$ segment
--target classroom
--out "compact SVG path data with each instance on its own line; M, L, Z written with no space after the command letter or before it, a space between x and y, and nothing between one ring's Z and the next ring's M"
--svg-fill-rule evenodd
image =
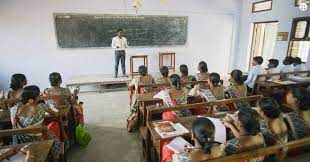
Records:
M0 161L7 162L152 162L212 162L218 161L229 162L233 161L264 162L284 161L307 162L310 158L310 0L87 0L0 0Z

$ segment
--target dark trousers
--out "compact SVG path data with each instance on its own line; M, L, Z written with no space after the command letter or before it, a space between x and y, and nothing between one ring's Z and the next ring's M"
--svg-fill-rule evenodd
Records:
M126 55L125 50L121 50L117 51L116 49L115 54L115 75L119 74L118 73L119 60L120 62L121 60L121 63L122 71L124 75L126 74L125 63L125 59Z

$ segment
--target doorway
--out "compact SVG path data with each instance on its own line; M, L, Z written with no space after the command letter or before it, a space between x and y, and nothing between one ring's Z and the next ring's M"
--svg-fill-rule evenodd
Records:
M263 57L264 61L263 66L266 66L268 61L265 61L270 59L273 57L274 49L276 42L278 30L278 22L276 21L271 21L269 22L255 22L253 28L253 33L251 49L251 53L250 57L249 66L250 68L252 65L252 59L257 56L259 56Z

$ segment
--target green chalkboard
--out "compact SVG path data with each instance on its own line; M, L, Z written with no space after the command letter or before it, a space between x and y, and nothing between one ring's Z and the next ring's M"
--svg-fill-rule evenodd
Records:
M79 48L102 47L110 47L112 38L116 35L116 30L120 28L124 29L125 35L129 43L129 46L162 46L185 45L187 40L187 17L181 16L166 16L144 15L110 15L102 14L104 15L78 14L56 13L54 16L54 22L57 39L58 47L63 48Z

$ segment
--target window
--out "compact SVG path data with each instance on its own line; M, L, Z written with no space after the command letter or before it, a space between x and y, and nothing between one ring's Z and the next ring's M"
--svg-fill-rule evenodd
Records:
M270 21L268 22L255 22L253 28L253 33L251 47L251 53L249 63L249 67L251 67L252 63L252 59L256 56L262 56L264 60L267 60L273 58L274 48L276 43L278 32L278 22L276 21ZM266 64L262 65L265 66L265 65Z
M252 13L258 12L267 11L272 9L272 0L263 0L265 1L255 2L252 4Z
M310 4L310 0L295 0L295 6L299 6L301 2L302 3Z
M309 52L310 48L310 35L309 31L310 23L310 17L304 17L302 18L296 18L294 19L292 24L292 28L289 45L288 54L290 56L295 57L299 57L301 58L303 62L307 62Z

